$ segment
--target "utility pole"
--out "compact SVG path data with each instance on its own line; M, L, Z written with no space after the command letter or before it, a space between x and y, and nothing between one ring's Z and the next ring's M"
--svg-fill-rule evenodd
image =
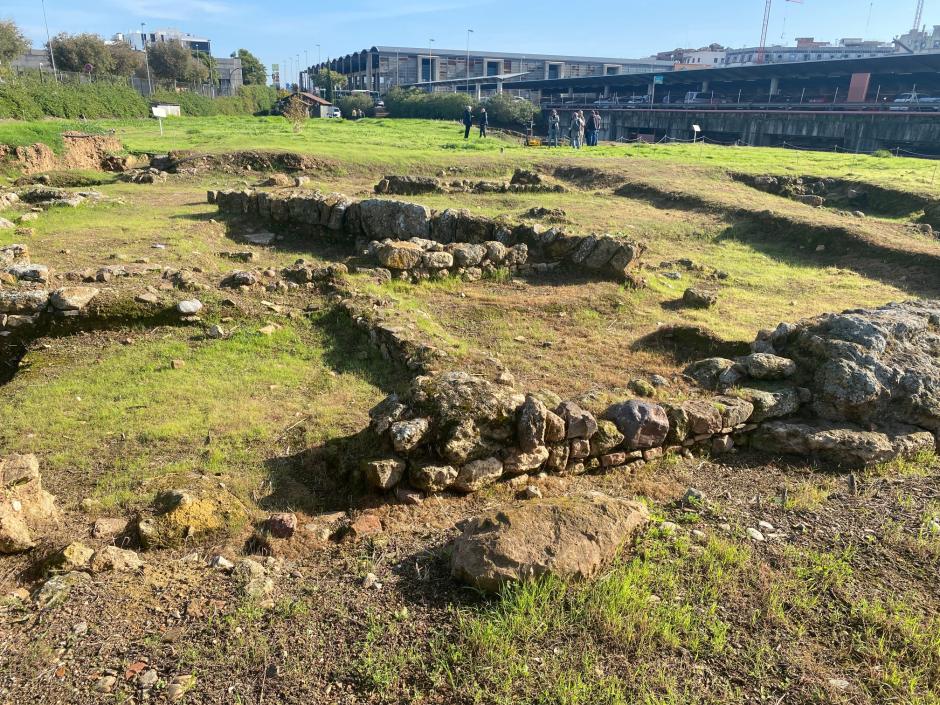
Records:
M433 64L432 51L432 45L435 40L431 37L429 40L429 53L428 58L429 58L428 81L428 93L432 92L433 89L431 84L432 78L432 68Z
M467 43L466 66L466 92L468 96L469 94L470 63L470 36L475 30L468 28L467 31Z
M51 62L55 80L58 81L58 77L54 54L53 45L48 23L44 1L42 0L42 7L44 20L47 36L47 40Z
M147 73L148 85L148 95L153 96L153 91L151 73L149 63L149 56L146 39L144 31L145 23L141 21L141 36L142 46L145 56L145 61Z

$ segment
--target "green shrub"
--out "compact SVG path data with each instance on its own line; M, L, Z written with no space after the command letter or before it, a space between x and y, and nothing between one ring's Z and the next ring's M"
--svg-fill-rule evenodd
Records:
M468 96L457 93L427 93L417 89L407 90L393 89L385 98L386 107L391 117L400 118L415 118L457 120L461 119L466 105L476 107L476 101Z
M527 100L512 97L507 94L500 94L484 100L483 104L487 111L489 122L495 125L513 128L528 128L531 122L539 112L539 108Z
M31 77L0 84L0 118L11 118L25 120L35 120L45 116L71 119L84 118L92 119L109 117L120 118L145 117L148 113L148 104L140 94L125 84L104 82L86 83L57 83L47 80L43 82Z
M335 102L341 111L344 118L350 118L354 109L362 111L368 116L374 116L374 103L371 97L366 94L354 94L339 99Z
M879 158L891 158L895 156L890 150L883 149L873 152L872 156Z

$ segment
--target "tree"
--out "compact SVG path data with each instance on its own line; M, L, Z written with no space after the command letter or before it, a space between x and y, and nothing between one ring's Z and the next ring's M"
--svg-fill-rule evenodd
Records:
M265 85L267 82L267 76L265 68L261 61L248 50L241 48L231 57L241 59L242 72L242 80L245 85Z
M143 56L142 52L135 51L131 45L125 42L116 42L108 46L112 61L112 70L114 75L123 76L132 76L139 72L143 67Z
M361 111L370 117L374 115L374 103L371 97L367 94L355 94L338 99L336 104L340 109L344 118L350 118L354 109Z
M345 87L347 83L347 77L344 75L326 68L321 68L319 72L313 76L313 84L323 91L327 100L333 101L335 89L341 89Z
M7 64L14 60L19 58L28 52L30 48L30 43L16 24L11 20L0 21L0 63Z
M147 49L151 70L156 77L183 82L204 82L208 77L208 70L205 64L198 62L193 56L192 52L177 41L167 41L150 44Z
M307 106L299 96L295 95L290 97L282 111L282 114L292 126L294 133L300 133L309 117L309 111Z
M216 84L218 80L218 75L216 69L216 63L214 58L208 53L197 51L195 54L195 59L197 63L202 65L206 70L208 74L209 83Z
M75 72L83 72L89 64L96 74L112 74L114 62L109 48L100 36L89 33L70 35L66 33L61 33L52 38L51 47L57 69L62 71Z

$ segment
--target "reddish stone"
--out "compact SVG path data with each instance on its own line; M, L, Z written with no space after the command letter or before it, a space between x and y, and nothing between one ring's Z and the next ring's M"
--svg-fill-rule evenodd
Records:
M297 518L295 514L291 513L276 513L270 515L265 523L265 528L270 535L276 538L290 538L294 533L297 527Z

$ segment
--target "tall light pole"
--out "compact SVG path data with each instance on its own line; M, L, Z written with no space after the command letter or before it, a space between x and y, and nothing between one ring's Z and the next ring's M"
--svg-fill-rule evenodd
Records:
M431 83L432 79L432 68L433 64L432 53L432 45L435 40L431 37L429 40L429 53L428 58L429 58L428 81L428 91L430 94L433 90Z
M469 94L470 63L470 35L475 31L469 27L467 30L467 43L466 66L466 92L468 96Z
M42 7L44 20L47 36L47 42L49 49L50 58L55 80L58 81L58 77L54 54L53 45L48 23L44 1L42 0Z
M309 55L308 50L305 49L304 51L306 71L305 90L310 91L311 88L310 83L310 72Z
M141 21L141 36L142 46L145 56L145 60L148 82L148 95L152 96L153 93L151 73L149 63L149 55L144 31L145 23Z

